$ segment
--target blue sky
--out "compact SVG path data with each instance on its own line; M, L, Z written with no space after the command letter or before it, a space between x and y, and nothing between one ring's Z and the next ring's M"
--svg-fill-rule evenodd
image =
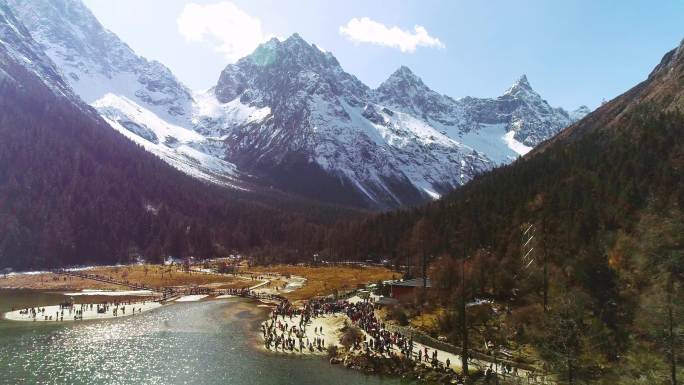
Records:
M179 79L195 90L213 86L224 66L270 36L286 37L297 31L305 39L333 53L345 69L373 88L401 65L407 65L434 90L456 98L467 96L492 97L500 95L520 74L526 74L533 87L553 105L573 109L582 104L595 108L604 99L611 99L645 78L666 52L676 46L684 36L684 1L550 1L511 1L501 0L479 1L387 1L349 0L343 1L205 0L84 0L105 27L116 33L139 54L166 64Z

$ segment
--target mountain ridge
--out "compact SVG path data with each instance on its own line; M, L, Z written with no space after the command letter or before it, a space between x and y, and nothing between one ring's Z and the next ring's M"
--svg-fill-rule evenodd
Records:
M570 142L597 127L603 130L613 129L623 122L625 117L635 108L629 103L635 99L645 102L652 102L663 105L663 111L684 111L684 38L679 46L666 53L659 62L644 80L624 93L598 107L595 111L589 114L585 118L572 125L555 137L550 138L529 155L544 151L550 146L560 142Z
M311 199L367 208L384 209L415 205L434 199L471 180L475 175L510 162L542 140L558 132L581 114L571 117L563 109L553 109L532 90L522 98L512 95L491 99L465 98L456 100L433 91L407 67L400 67L374 90L343 69L332 53L322 51L296 33L283 41L274 38L261 45L251 54L226 67L213 88L203 93L192 93L164 66L139 56L114 34L106 30L79 0L34 1L4 0L12 6L79 96L94 107L118 131L175 167L195 177L233 189L278 189ZM410 93L403 92L408 77L413 84Z
M386 165L384 172L379 165L374 168L382 172L380 176L359 175L360 166L347 163L316 147L305 139L323 135L312 130L295 135L296 129L285 129L272 120L265 123L266 129L259 129L260 121L241 128L237 142L230 145L229 156L246 152L247 162L238 157L231 159L234 163L256 165L256 158L266 164L263 169L255 168L250 172L271 174L284 171L278 168L284 155L292 152L286 148L296 142L295 153L300 153L303 162L316 163L331 174L344 175L374 200L378 199L376 193L389 192L389 196L378 197L393 206L399 204L382 178L399 181L407 177L418 195L436 197L466 182L478 173L510 161L528 147L515 141L515 135L520 132L527 134L524 140L533 145L542 138L563 128L571 119L565 110L551 108L526 82L524 100L519 99L514 85L498 100L467 98L458 101L432 90L406 66L401 66L374 90L343 71L330 52L325 54L296 34L283 41L273 39L257 48L254 53L225 68L214 91L221 102L238 101L257 107L267 107L270 99L287 100L293 111L273 110L269 113L293 127L306 126L321 127L320 122L333 122L341 127L355 115L363 117L374 125L363 131L358 120L344 132L357 132L362 141L371 142L379 133L385 154L400 151L393 145L402 141L397 136L409 135L415 143L425 142L427 146L440 143L453 151L452 155L431 161L423 158L430 165L430 178L412 170L398 169L397 164L410 164L411 160L393 160L402 155L368 161ZM556 116L551 121L535 126L535 122L527 123L522 115L538 109L537 121L544 121L544 114ZM327 103L326 111L312 109L307 97L318 94L322 99L315 103ZM288 142L282 146L275 144L271 134L287 135ZM320 139L335 146L340 138L330 134ZM477 119L488 114L501 116L482 120L487 125L483 131ZM487 149L499 145L496 159L489 159ZM451 163L452 171L439 171L438 163ZM540 125L546 131L534 137L529 133ZM395 116L410 116L411 122L397 123ZM262 141L247 144L243 138L264 137ZM488 131L500 130L497 138L488 138ZM296 93L278 93L279 87ZM502 103L515 103L506 111Z

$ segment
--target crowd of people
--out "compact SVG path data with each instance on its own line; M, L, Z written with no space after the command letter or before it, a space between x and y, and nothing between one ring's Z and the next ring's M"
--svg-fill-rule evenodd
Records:
M438 349L431 349L425 346L419 347L414 341L412 337L407 337L398 332L390 332L385 326L375 315L375 304L368 302L360 302L353 304L345 303L345 313L350 320L357 326L365 332L366 338L362 341L358 342L354 345L354 349L362 349L369 353L372 351L381 355L394 356L399 353L404 357L422 363L427 364L436 369L438 368L442 369L451 367L451 363L448 358L443 362L439 361L438 353Z
M268 321L262 324L262 334L266 348L285 352L289 351L302 353L308 351L309 353L322 352L326 350L326 342L323 327L314 326L314 337L309 337L307 333L307 328L310 324L311 318L322 314L308 305L300 309L291 306L287 300L282 300L272 312Z
M390 357L400 355L413 361L440 371L451 370L452 363L448 354L442 353L438 350L415 342L412 337L388 330L383 321L376 316L377 305L367 301L351 303L353 302L328 299L308 301L302 308L293 307L287 300L282 300L271 313L271 317L262 327L266 349L300 352L307 349L311 352L318 351L322 353L326 348L322 327L313 328L315 337L312 341L306 338L306 330L315 318L344 313L352 324L362 331L351 344L350 350L362 353ZM492 363L485 370L485 378L489 380L497 376L496 371L500 370L502 374L520 378L517 368L507 365L499 365L497 369ZM532 372L527 372L528 381L539 384L539 379ZM326 341L335 345L340 341Z
M140 302L124 301L116 301L114 302L107 302L92 304L74 304L70 302L66 302L59 304L57 308L53 307L33 307L20 309L18 314L27 316L35 321L41 318L44 321L64 321L65 315L75 320L83 320L85 312L94 312L97 314L106 314L111 311L113 317L126 315L127 310L132 315L142 313L142 307L136 306L141 304ZM51 309L55 309L53 314Z
M314 338L307 338L307 329L312 323L312 319L335 314L345 314L352 324L364 331L351 342L350 350L391 357L400 354L405 357L432 367L442 369L450 367L451 363L448 358L443 362L439 361L438 350L429 348L425 346L419 347L411 337L406 337L397 332L391 332L385 328L385 324L378 319L375 314L375 305L370 302L360 302L352 303L345 301L323 300L311 300L300 308L292 306L287 300L283 300L274 308L268 321L263 323L261 332L267 349L297 352L323 352L326 348L326 342L322 327L314 327ZM331 344L336 344L340 341L326 341Z

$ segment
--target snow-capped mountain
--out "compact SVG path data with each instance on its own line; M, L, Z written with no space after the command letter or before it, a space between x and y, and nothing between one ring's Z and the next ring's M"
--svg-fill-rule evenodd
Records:
M140 57L114 34L103 27L88 8L79 0L0 0L6 3L55 65L72 90L84 101L96 108L112 127L178 169L205 180L234 187L240 187L240 178L235 166L208 152L214 142L192 130L193 99L190 91L174 77L171 71L160 63Z
M567 111L552 107L533 90L524 75L500 97L495 99L464 98L456 100L433 91L407 67L401 67L374 91L353 76L345 72L331 53L322 51L296 34L284 41L274 39L262 45L252 54L225 68L214 90L217 100L222 103L247 105L268 112L263 119L244 123L233 121L206 125L202 130L225 136L226 156L240 168L271 179L277 185L292 190L299 186L322 185L347 190L349 186L361 193L360 199L384 206L406 205L437 196L466 182L478 173L509 162L573 122ZM305 170L317 180L304 184L299 177Z
M586 105L582 105L569 113L570 118L573 122L578 121L585 117L587 115L593 111L588 107Z
M385 105L397 110L410 114L428 122L435 122L447 126L462 124L466 127L463 106L451 98L437 93L426 86L421 79L417 76L405 65L398 69L372 93L373 99L379 104Z
M30 33L21 22L17 20L6 4L0 2L0 51L2 55L0 59L0 80L16 82L19 87L19 82L3 69L13 65L21 66L33 73L58 95L73 97L74 95L69 86L62 79L57 68L42 50L36 41L32 39Z
M421 119L450 137L481 152L498 164L504 164L509 162L589 113L588 108L584 105L570 114L561 108L553 108L537 93L532 89L526 76L522 75L503 95L495 99L466 97L458 100L437 93L429 88L408 67L401 67L395 72L372 93L376 101L391 108L408 113Z
M220 122L204 129L225 135L226 156L240 168L261 176L286 189L307 195L321 194L321 186L330 194L336 190L345 192L335 199L344 203L370 202L387 207L422 202L427 196L436 196L467 181L473 175L492 167L493 163L483 155L449 138L410 114L391 110L375 102L368 87L343 70L332 54L322 51L296 34L284 41L274 39L262 45L252 54L224 70L214 91L219 102L240 104L266 110L263 119L246 122ZM307 176L308 181L301 181L300 175Z
M79 0L1 0L6 2L57 67L70 87L85 101L95 107L111 126L180 170L203 179L237 188L244 188L246 175L255 176L259 184L330 202L377 208L386 208L417 204L436 197L469 181L477 174L515 159L582 116L584 109L570 113L550 106L532 89L524 75L500 97L494 99L464 98L456 100L433 91L406 67L401 67L376 89L372 89L344 70L332 54L321 50L296 34L283 41L273 39L259 46L252 54L225 68L214 88L192 94L164 65L138 56L114 34L106 30Z
M537 93L531 87L526 76L522 75L503 95L493 100L485 99L478 101L471 99L464 99L465 103L474 102L470 113L474 120L486 124L504 124L507 132L514 131L514 139L529 147L533 147L557 133L562 129L572 123L569 114L561 108L553 108Z
M56 63L75 92L87 103L93 103L109 93L124 96L153 110L165 118L189 115L192 102L191 94L173 75L166 67L155 61L149 61L137 55L113 33L103 28L87 7L80 0L6 0L16 17L31 31L32 37L41 44L48 56Z

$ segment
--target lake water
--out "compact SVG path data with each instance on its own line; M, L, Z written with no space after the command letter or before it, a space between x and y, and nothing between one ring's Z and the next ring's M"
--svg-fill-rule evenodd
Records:
M118 319L59 324L23 322L0 320L0 384L229 384L233 385L268 384L394 385L407 383L397 379L371 376L330 364L323 358L291 357L266 353L254 348L257 326L266 311L242 299L173 304L138 316ZM7 311L14 307L58 304L64 297L58 294L36 292L0 290L0 312Z

